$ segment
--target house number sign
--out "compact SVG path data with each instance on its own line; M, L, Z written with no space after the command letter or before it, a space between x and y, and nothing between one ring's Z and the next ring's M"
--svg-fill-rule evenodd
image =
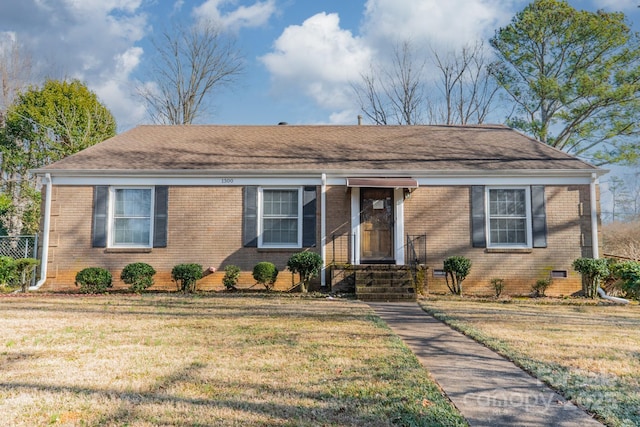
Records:
M234 179L232 178L222 178L221 181L222 184L232 184L234 181Z

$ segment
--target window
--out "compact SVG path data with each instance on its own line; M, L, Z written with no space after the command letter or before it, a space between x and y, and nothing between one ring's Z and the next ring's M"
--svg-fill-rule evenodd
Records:
M496 247L500 246L509 247L530 247L531 226L529 202L530 198L528 188L489 188L487 200L487 218L489 233L489 247Z
M302 208L301 191L297 188L293 189L289 188L261 188L260 220L259 247L302 247Z
M117 247L151 247L152 244L153 200L152 188L112 188L111 197L112 201L111 222L110 220L111 232L110 246Z

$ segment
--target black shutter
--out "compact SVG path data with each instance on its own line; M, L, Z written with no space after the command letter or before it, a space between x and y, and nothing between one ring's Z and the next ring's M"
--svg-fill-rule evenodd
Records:
M487 244L486 239L486 234L485 227L486 229L485 212L485 186L471 186L471 217L472 239L472 247L484 248Z
M156 186L155 189L154 218L153 243L153 247L167 247L168 222L168 186Z
M304 187L303 198L303 230L302 243L303 247L316 247L316 206L317 204L316 187Z
M95 186L94 189L93 214L92 241L92 247L107 247L107 216L108 210L109 186Z
M243 247L257 247L258 240L257 235L257 223L258 219L257 214L257 186L245 186L243 190Z
M531 186L531 203L532 225L532 243L534 248L543 248L547 247L547 229L546 218L545 197L544 186Z

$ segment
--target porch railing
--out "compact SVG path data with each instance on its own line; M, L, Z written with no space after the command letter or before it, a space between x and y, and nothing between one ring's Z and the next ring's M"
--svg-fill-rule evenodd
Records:
M331 249L331 262L333 265L338 264L346 264L351 263L354 258L355 236L353 233L347 233L343 234L332 234L330 243ZM426 264L427 259L426 242L426 234L420 234L418 235L406 235L405 260L405 265L408 265L415 269L419 264Z
M405 264L409 266L414 280L414 283L418 281L418 270L420 266L426 264L427 259L426 246L426 234L422 234L418 235L406 235Z

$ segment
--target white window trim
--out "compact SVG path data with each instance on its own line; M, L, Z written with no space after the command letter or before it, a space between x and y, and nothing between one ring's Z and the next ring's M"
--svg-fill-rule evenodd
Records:
M258 187L258 204L257 208L258 218L258 248L293 248L297 249L302 248L303 222L303 186L289 187L269 186L271 187ZM263 190L288 190L297 191L298 199L298 215L297 219L298 225L297 242L295 245L291 244L265 244L263 241L263 232L264 228L263 223L263 210L264 208L263 201L264 203Z
M532 231L531 202L531 195L530 186L487 186L485 189L485 224L487 248L521 248L528 249L532 248ZM526 244L507 244L503 243L495 244L491 243L491 233L490 196L490 190L525 190L525 203L526 225Z
M153 248L155 196L155 187L151 186L138 186L134 187L126 186L109 186L109 201L107 231L107 236L108 248ZM114 213L115 209L115 192L120 189L135 190L150 190L151 194L150 195L151 199L149 215L150 219L149 242L145 245L123 244L114 244L115 233L114 228L115 217Z

